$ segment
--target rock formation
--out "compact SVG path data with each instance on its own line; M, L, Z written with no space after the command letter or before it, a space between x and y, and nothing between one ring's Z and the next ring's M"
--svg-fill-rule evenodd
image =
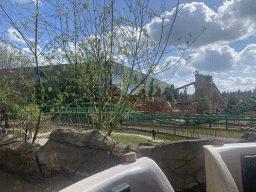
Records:
M16 137L12 135L4 134L0 134L0 168L6 170L24 178L24 179L35 182L35 181L39 181L42 177L42 176L39 165L38 164L37 153L40 149L41 147L39 144L25 143L21 139Z
M136 152L138 158L145 156L153 159L163 171L176 191L185 191L192 188L197 188L197 191L203 191L205 180L203 146L211 143L207 140L197 140L181 141L169 143L165 143L155 146L134 146L131 144L125 144L117 143L109 137L97 130L79 131L57 129L50 134L49 141L42 147L37 144L25 143L13 136L7 135L0 135L0 163L1 167L17 175L22 176L31 181L39 181L43 178L50 178L59 173L65 174L72 178L74 182L82 179L119 164L122 162L120 157L124 154L130 152Z

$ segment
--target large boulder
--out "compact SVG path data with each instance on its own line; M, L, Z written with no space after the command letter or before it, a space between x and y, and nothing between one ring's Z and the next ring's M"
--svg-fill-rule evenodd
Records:
M26 143L22 142L22 140L12 135L2 134L0 136L0 167L3 169L7 170L7 171L15 174L21 176L27 180L32 181L39 181L42 177L42 175L38 164L37 157L37 153L41 147L39 144Z
M243 139L249 142L256 142L256 132L245 132L241 137L241 139Z
M185 141L180 141L172 143L168 143L156 146L151 157L159 166L163 171L169 180L173 187L175 191L185 191L194 187L198 185L202 185L206 182L205 179L205 169L204 158L203 145L208 145L212 142L208 140L187 140Z
M41 149L37 154L42 171L45 176L49 176L55 173L60 172L65 172L70 174L83 175L91 175L101 171L115 165L119 163L119 159L115 158L111 153L114 147L115 141L101 132L97 130L80 131L70 130L66 130L58 129L53 131L50 135L49 140Z
M77 131L69 129L55 129L50 135L49 140L52 141L63 144L70 145L80 146L84 148L86 148L102 150L110 151L113 147L115 143L115 141L110 138L110 137L95 129L91 130L83 131Z

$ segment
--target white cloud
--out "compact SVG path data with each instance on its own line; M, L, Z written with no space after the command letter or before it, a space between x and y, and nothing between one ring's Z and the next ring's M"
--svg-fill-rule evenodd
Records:
M16 42L20 43L25 44L25 42L22 38L20 34L19 34L17 30L11 28L7 30L9 38L9 39Z
M7 30L8 35L10 40L15 41L15 42L24 44L26 43L22 37L16 29L10 28ZM25 37L30 41L34 41L35 39L31 37Z
M256 73L256 65L254 64L253 66L247 65L244 69L243 73Z
M255 62L256 64L256 44L251 44L247 45L239 54L239 58L240 56L239 61L242 62Z
M215 46L211 48L208 48L204 49L200 52L191 55L191 59L187 61L194 67L207 72L221 73L226 72L230 72L236 70L237 70L237 52L232 48L226 45L222 46Z
M183 59L169 70L164 73L164 77L166 77L170 76L174 73L175 73L175 77L180 77L191 76L195 70L199 68L200 71L203 71L218 74L230 72L237 70L241 67L238 62L239 58L238 53L232 48L226 45L222 46L214 46L210 48L201 49L196 53L194 53L190 55L190 59L187 60ZM180 59L177 57L173 57L171 56L165 59L168 60L166 61L171 60L173 64L174 63L178 61Z
M240 91L253 90L256 84L256 77L254 78L248 77L242 78L244 77L228 77L230 78L223 80L225 79L220 79L215 77L214 80L215 83L221 92L226 91L237 91L238 89L242 90Z
M163 78L168 80L169 79L180 77L189 76L192 74L195 69L190 65L186 62L186 60L179 57L175 57L171 56L167 58L166 57L166 61L163 68L168 69L170 70L163 70L165 71L161 73L161 77L159 74L159 77Z
M255 73L256 71L256 44L250 44L248 45L240 52L238 56L239 60L240 63L244 63L244 68L243 72L246 73Z
M172 45L176 45L178 37L180 37L180 44L185 45L185 41L189 38L189 32L196 38L201 32L204 26L206 29L200 37L196 41L191 47L195 49L215 43L221 44L243 39L246 38L254 33L256 28L255 26L256 22L255 13L256 8L255 4L256 0L244 0L246 1L232 0L224 3L219 9L217 13L211 9L201 2L195 2L185 5L181 11L179 12L172 31L169 41ZM154 41L159 41L159 36L161 38L162 20L158 18L153 20L148 26L149 32ZM161 15L167 22L172 20L175 11L170 12L166 12ZM170 29L171 25L167 25L164 29L165 35L168 34L168 30ZM246 6L250 7L247 13Z
M13 3L21 3L19 4L32 2L35 4L37 3L37 0L12 0ZM38 3L40 6L42 3L42 1L39 0Z
M217 19L220 21L222 21L222 23L228 27L232 26L235 23L240 22L245 24L246 25L251 24L255 25L256 23L255 19L256 1L254 0L230 0L232 1L227 1L223 3L223 5L219 7L218 11L218 15Z

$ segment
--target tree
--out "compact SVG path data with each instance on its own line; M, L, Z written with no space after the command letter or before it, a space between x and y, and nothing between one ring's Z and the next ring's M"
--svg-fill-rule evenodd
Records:
M198 102L196 106L196 109L197 113L203 114L205 111L209 111L210 110L212 106L210 100L209 101L208 97L204 96L205 97L201 97Z
M91 127L101 130L105 130L110 135L113 130L119 123L121 119L128 115L129 111L126 107L132 107L131 98L145 83L149 77L152 77L159 72L170 69L173 65L170 61L163 65L159 66L162 56L169 56L171 51L177 49L181 53L180 57L184 59L186 51L189 47L196 39L192 39L190 34L186 46L180 47L177 42L173 45L169 43L170 36L178 13L182 7L177 0L177 7L173 11L173 17L166 19L164 14L160 15L150 7L150 2L145 0L128 0L123 2L93 0L85 2L81 0L65 1L48 1L49 9L44 12L40 12L40 2L35 0L32 6L32 17L28 18L20 19L21 26L16 25L1 6L7 19L17 31L19 37L25 41L31 53L36 68L37 80L37 91L39 97L36 97L36 102L39 106L41 112L45 105L45 88L41 82L39 65L41 56L46 61L50 61L54 60L56 64L68 63L63 67L63 71L69 75L65 76L67 82L77 85L78 92L75 97L78 101L87 100L90 102L90 110L87 110L87 114L91 121ZM44 47L50 51L46 52L39 48L40 31L41 27L51 35L49 44ZM151 19L157 20L160 26L158 39L153 39L147 26ZM112 83L114 78L118 82L119 86L122 90L119 96L115 96L111 94ZM32 29L30 34L34 34L34 42L25 36L23 31L18 27L22 27L26 31ZM41 113L39 113L38 120L33 141L34 141L40 126ZM57 19L52 23L45 21L44 16L48 18ZM115 107L111 105L113 99L117 100ZM49 50L49 45L54 45L53 49ZM34 25L29 24L32 18ZM134 82L135 74L137 80ZM132 104L137 104L138 100ZM178 36L176 41L179 42Z
M156 89L155 97L160 97L161 95L161 89L158 85L154 88Z
M192 96L190 94L188 97L188 104L191 105L192 105L192 104L194 100Z
M150 84L148 96L151 97L153 97L154 90L154 86L153 77Z
M59 25L53 27L51 33L54 34L58 44L57 46L62 48L67 64L67 69L72 75L68 79L78 83L82 98L90 101L91 105L90 119L92 128L96 128L102 130L107 130L109 135L127 113L126 107L131 105L130 100L131 96L146 82L148 77L153 76L157 73L156 68L159 64L161 58L175 48L185 53L190 45L195 39L187 42L187 46L184 48L169 44L169 38L178 13L181 8L178 0L172 19L166 20L164 15L159 15L151 9L149 1L139 0L127 0L124 4L113 1L100 1L98 0L85 2L78 0L72 1L51 1L58 13L57 17ZM112 74L116 72L116 67L118 71L122 71L118 77L122 91L117 100L116 106L110 114L108 107L114 97L109 94L113 78ZM159 20L161 23L160 35L158 40L153 40L147 27L148 22L152 18ZM161 66L161 71L168 70L172 65L168 62L165 66ZM135 74L134 70L137 70L136 77L141 80L136 82L134 80ZM151 87L149 96L154 96L152 89ZM88 75L93 73L93 76Z
M166 87L164 91L164 95L166 96L166 100L169 101L174 101L175 99L175 97L172 91L171 87Z
M10 10L14 10L14 13L17 19L16 21L9 15L13 15L7 13L5 8L5 4L0 5L1 16L7 21L14 30L8 31L9 35L12 35L27 46L28 51L26 51L27 55L27 59L31 65L35 68L35 72L33 75L34 81L33 79L32 84L36 83L35 89L30 96L31 102L39 106L39 111L36 124L32 141L33 142L36 140L38 132L40 128L43 110L45 105L44 98L45 90L43 85L43 81L41 77L41 73L39 65L42 65L44 60L44 50L45 52L50 48L48 47L51 43L51 39L43 48L40 48L39 43L44 41L41 40L43 33L47 27L47 22L44 18L45 15L40 14L40 6L42 2L38 0L30 1L20 4L17 1L15 4L15 9L10 7ZM16 43L16 47L21 51L18 57L18 60L22 60L25 52L23 48ZM22 65L22 62L16 64L15 67L18 68ZM14 2L11 2L8 6L14 6ZM1 40L6 42L5 38Z
M1 65L0 76L0 113L2 113L4 117L5 124L5 128L9 128L9 117L11 113L17 112L19 106L23 106L30 100L29 95L33 91L33 87L29 79L31 78L31 69L27 68L30 64L20 57L22 53L17 50L13 49L10 45L4 44L4 46L0 47L0 61ZM23 66L19 65L20 62L23 62Z
M236 97L230 97L228 101L228 104L232 106L236 105L238 103L237 99L234 98Z

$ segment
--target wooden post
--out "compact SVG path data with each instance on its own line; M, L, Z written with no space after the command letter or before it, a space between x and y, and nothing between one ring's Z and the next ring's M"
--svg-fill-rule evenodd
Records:
M228 120L226 120L226 130L228 130Z

